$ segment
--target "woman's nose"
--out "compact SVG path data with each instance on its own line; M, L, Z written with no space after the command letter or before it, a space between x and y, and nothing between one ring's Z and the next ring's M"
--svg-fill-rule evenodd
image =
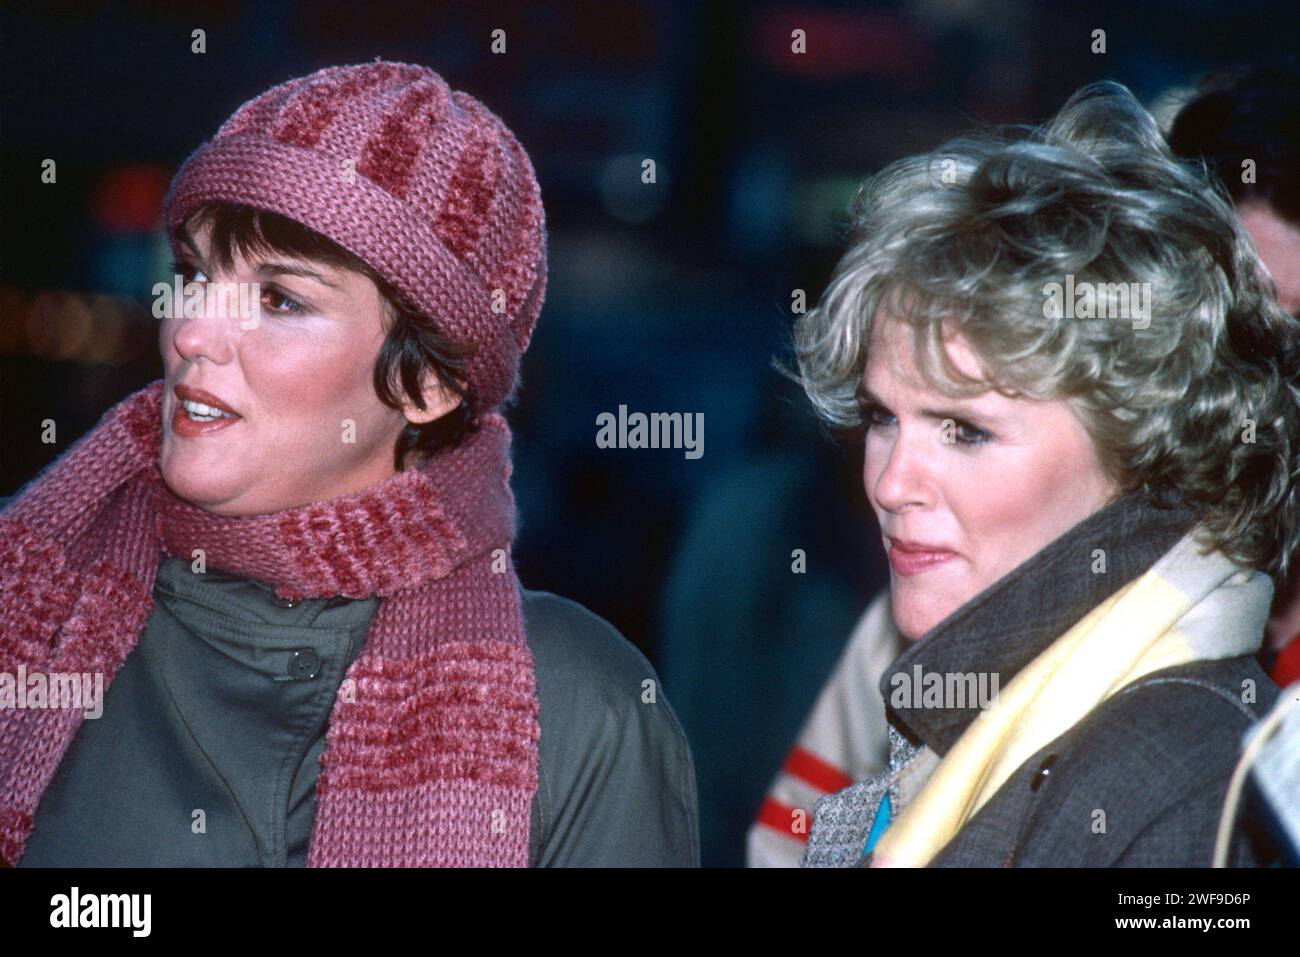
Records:
M191 361L201 356L219 364L229 361L234 352L234 339L241 331L238 303L230 289L236 284L206 283L202 288L204 294L201 301L187 301L185 310L178 310L173 335L173 342L178 354Z
M868 448L868 456L883 456L884 463L874 481L874 497L881 508L892 512L901 511L912 506L925 505L930 499L930 480L926 465L928 449L922 448L916 437L897 432L889 444L875 449Z

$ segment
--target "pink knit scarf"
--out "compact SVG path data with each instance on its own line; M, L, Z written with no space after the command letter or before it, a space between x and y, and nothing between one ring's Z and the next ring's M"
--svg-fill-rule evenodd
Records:
M272 584L281 598L380 596L364 648L349 670L332 710L318 783L308 866L527 866L530 803L537 784L538 707L532 656L525 639L518 586L508 555L514 527L509 428L493 413L466 442L356 494L266 515L230 518L210 514L178 498L163 484L159 470L162 380L125 399L0 513L0 673L103 673L106 688L150 618L154 578L163 552L212 567ZM82 708L0 708L0 858L15 864L25 849L38 804L84 717Z

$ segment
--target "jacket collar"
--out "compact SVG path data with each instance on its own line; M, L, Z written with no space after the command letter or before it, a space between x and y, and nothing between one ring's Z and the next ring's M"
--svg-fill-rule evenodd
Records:
M918 666L920 676L959 674L997 676L998 688L1005 688L1020 671L1095 606L1144 573L1191 529L1196 519L1188 508L1153 505L1138 491L1121 498L1093 514L962 606L912 645L885 672L879 684L889 718L918 743L926 744L943 756L980 713L978 700L966 708L925 706L917 689L906 707L895 708L890 702L896 688L915 686ZM1097 549L1104 550L1105 572L1093 572Z

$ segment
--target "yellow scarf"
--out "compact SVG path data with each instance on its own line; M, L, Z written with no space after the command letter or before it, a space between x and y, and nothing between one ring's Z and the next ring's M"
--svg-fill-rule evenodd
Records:
M926 866L1024 761L1071 728L1101 702L1125 686L1149 673L1195 660L1234 657L1257 649L1273 589L1268 576L1237 565L1218 552L1202 556L1193 530L1140 577L1098 605L1013 678L991 706L975 719L929 777L922 789L887 829L876 845L872 866Z

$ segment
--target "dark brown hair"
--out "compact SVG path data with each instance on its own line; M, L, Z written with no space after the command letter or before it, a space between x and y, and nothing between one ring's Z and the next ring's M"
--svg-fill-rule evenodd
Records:
M1293 56L1264 63L1226 68L1207 75L1173 120L1168 136L1169 147L1180 156L1203 159L1208 169L1227 190L1236 206L1262 200L1291 225L1300 224L1300 192L1294 172L1300 168L1300 60ZM1242 162L1248 157L1257 164L1252 182L1243 182Z
M430 372L444 388L461 399L459 406L435 420L424 424L406 423L394 447L394 466L400 472L410 454L426 455L457 444L479 427L473 395L461 378L475 347L451 340L438 331L435 319L420 312L409 299L365 262L335 242L283 215L239 204L213 203L199 207L190 221L191 228L200 223L211 223L210 254L218 268L230 269L236 249L244 258L278 253L360 273L374 282L389 311L388 331L375 362L373 377L376 394L384 404L399 411L407 398L423 411L421 382Z

